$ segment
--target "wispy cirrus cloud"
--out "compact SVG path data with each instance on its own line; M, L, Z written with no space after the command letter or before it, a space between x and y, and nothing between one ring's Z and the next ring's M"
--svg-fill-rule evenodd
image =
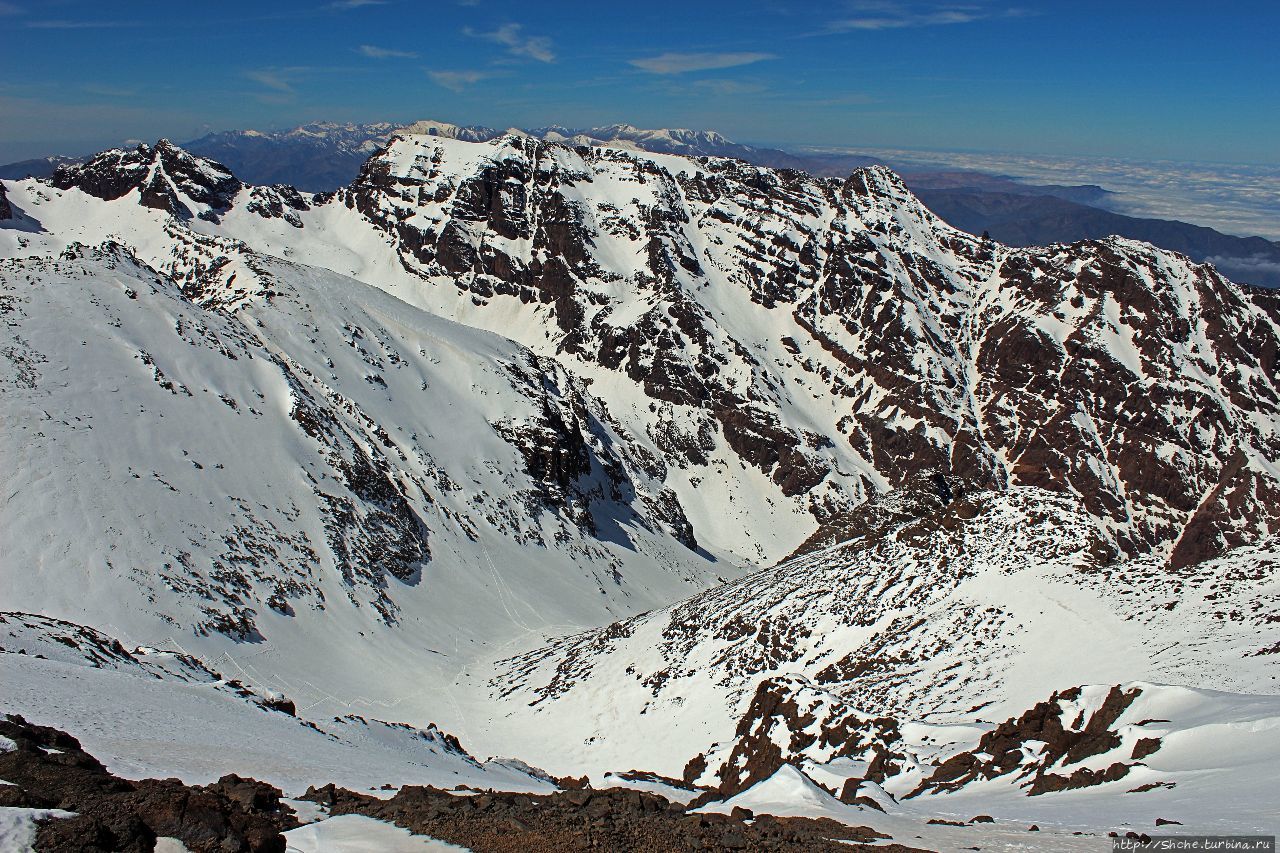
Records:
M264 89L251 95L261 102L268 104L287 104L296 100L298 93L296 87L303 79L316 74L336 72L337 68L322 68L303 66L287 66L252 69L242 72L242 76L260 85Z
M297 70L268 68L251 70L244 72L245 77L273 91L290 94L294 92L292 77L296 76Z
M362 55L369 58L380 59L398 58L409 59L415 58L419 55L415 52L386 48L370 45L361 45L355 50Z
M776 58L775 54L758 52L693 52L689 53L675 52L668 52L657 56L630 60L628 64L650 73L668 75L741 66Z
M328 4L326 8L337 10L347 10L370 6L387 5L388 0L334 0Z
M485 80L498 76L495 71L475 70L432 70L428 69L426 73L433 82L442 87L455 92L460 92Z
M504 25L491 32L478 31L469 27L464 29L464 34L470 37L494 42L507 48L507 52L513 56L530 59L546 63L554 62L556 58L551 39L544 36L530 36L523 33L523 25L513 23Z
M850 13L845 17L827 22L824 33L837 33L855 31L871 31L966 24L988 19L1020 17L1030 14L1027 10L1016 7L995 7L974 3L917 3L892 0L863 0L852 5Z

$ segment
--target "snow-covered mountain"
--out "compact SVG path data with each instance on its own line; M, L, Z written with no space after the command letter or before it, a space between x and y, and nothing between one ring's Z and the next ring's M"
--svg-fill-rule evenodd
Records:
M831 180L719 158L678 155L541 138L427 123L389 136L349 186L322 195L244 183L225 166L166 143L108 152L42 180L0 182L0 310L3 314L3 608L86 626L133 646L183 651L320 720L352 713L452 731L479 754L516 755L560 774L645 769L736 794L795 765L836 798L855 775L899 802L969 794L916 789L977 767L986 728L1088 684L1166 683L1252 694L1274 692L1276 549L1280 507L1280 302L1180 256L1120 238L1015 250L950 229L881 166ZM922 720L963 728L951 750L894 746ZM1275 714L1233 701L1204 701L1246 727ZM29 685L53 677L54 661L11 662ZM17 615L25 638L56 629ZM772 712L818 702L823 714ZM1186 776L1180 795L1208 790ZM769 751L786 730L794 748Z
M415 311L381 292L325 271L253 255L232 242L204 239L173 247L194 279L181 287L117 244L67 248L58 257L6 260L0 273L7 317L22 329L6 345L5 483L12 500L5 503L5 607L93 625L133 643L167 647L178 641L204 656L258 646L287 681L326 685L320 695L369 695L386 704L404 696L404 669L426 680L444 679L478 651L647 609L695 591L732 568L691 549L679 502L657 477L656 462L606 421L604 410L580 382L555 364L505 340ZM383 668L362 663L371 653L385 661ZM210 264L202 251L229 252Z
M773 168L805 169L806 161L802 158L777 149L754 147L735 142L715 131L677 128L643 129L627 124L614 124L606 126L572 129L559 126L552 126L534 129L529 134L547 141L601 147L618 147L655 153L664 153L696 157L703 156L733 158Z
M779 150L740 145L713 131L678 129L643 129L625 124L588 128L543 127L527 130L464 126L431 120L420 120L406 125L387 122L357 124L317 122L282 131L233 130L211 133L182 145L188 151L226 164L241 178L253 184L289 184L314 191L328 191L347 185L370 155L382 147L394 135L423 135L474 142L488 141L510 134L525 135L573 146L605 146L678 155L731 157L777 168L805 168L806 160ZM50 176L57 166L81 161L51 160L17 164L1 177ZM19 171L25 166L36 171Z
M1181 567L1267 534L1277 519L1277 308L1271 294L1232 286L1207 268L1133 242L1110 240L1038 249L1009 249L957 232L929 214L888 170L870 167L841 183L719 160L701 161L607 149L580 150L510 134L481 144L420 135L398 138L370 160L357 183L334 194L308 197L282 188L245 187L220 167L169 146L108 153L45 184L17 183L12 201L27 215L57 223L54 242L120 239L119 216L138 219L128 243L153 246L142 260L198 281L205 299L238 303L253 293L250 281L225 286L205 268L227 251L209 243L207 262L173 253L175 217L186 241L234 239L261 255L304 261L354 277L435 314L510 337L587 381L614 419L666 467L659 478L685 506L696 540L762 564L784 557L821 524L924 471L940 471L987 486L1028 485L1079 495L1121 553L1157 553Z

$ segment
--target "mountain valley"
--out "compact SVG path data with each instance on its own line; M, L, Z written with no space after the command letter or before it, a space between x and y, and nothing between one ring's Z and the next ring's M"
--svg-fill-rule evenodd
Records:
M610 832L668 832L664 808L706 849L744 849L791 834L817 849L834 839L937 850L994 845L1093 850L1109 832L1147 833L1174 820L1189 831L1265 833L1274 796L1280 648L1280 298L1177 253L1115 235L1044 247L1006 245L952 228L883 165L820 178L784 160L752 166L729 140L650 135L629 126L520 133L422 123L347 142L355 179L322 193L248 181L225 164L164 140L59 165L50 177L0 181L0 407L4 500L0 505L0 710L67 733L118 778L175 777L188 787L245 774L325 811L435 829L452 802L528 825L534 798L564 812L562 850L609 844ZM10 719L0 758L29 769L55 736ZM0 840L35 829L0 822Z

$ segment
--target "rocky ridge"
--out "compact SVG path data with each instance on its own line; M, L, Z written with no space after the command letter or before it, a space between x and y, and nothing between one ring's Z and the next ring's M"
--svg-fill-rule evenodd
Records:
M1104 682L1117 676L1183 684L1207 684L1248 693L1268 691L1275 677L1273 612L1278 594L1275 538L1184 569L1170 570L1156 558L1117 560L1102 526L1074 499L1026 486L991 492L926 480L872 502L836 545L817 546L775 566L694 596L681 603L555 642L499 663L489 687L531 725L542 719L575 720L569 731L590 730L596 751L629 753L654 740L670 713L688 719L681 735L647 748L656 772L683 773L686 779L734 793L801 757L823 763L851 755L881 766L893 749L898 721L962 722L978 711L1015 713L1061 685ZM618 712L639 722L627 730L598 729L591 715L603 689ZM559 745L588 763L594 754L567 741ZM709 746L708 731L734 734ZM1064 637L1072 637L1072 655L1060 655Z
M843 182L713 160L697 165L594 149L575 150L508 136L488 143L492 165L474 162L476 152L409 136L370 161L362 178L338 196L393 238L406 269L470 302L547 306L525 340L532 345L548 330L557 356L582 372L626 374L658 409L643 427L657 436L682 431L664 451L698 467L708 428L740 460L771 478L784 500L800 498L818 521L930 469L993 485L1032 485L1079 494L1108 525L1124 553L1166 548L1175 566L1197 561L1269 531L1275 484L1264 460L1275 457L1277 325L1253 291L1232 287L1203 267L1121 240L1039 250L1007 250L953 231L935 218L886 169L865 169ZM467 309L467 322L485 325L485 312Z
M667 484L682 502L721 465L746 465L771 480L769 501L802 510L818 524L921 473L936 472L992 486L1029 485L1080 495L1122 553L1164 552L1175 567L1192 564L1272 530L1277 481L1266 461L1277 457L1277 322L1262 293L1235 286L1183 258L1122 240L1091 241L1045 249L1007 249L952 230L926 210L891 172L874 166L841 181L711 159L697 161L608 149L576 148L511 134L480 143L409 134L370 159L356 183L330 197L243 200L218 231L270 252L306 252L315 243L378 243L366 265L369 281L459 320L514 336L577 374L619 388L601 400L670 467L683 470ZM790 519L791 543L757 541L748 559L781 558L813 529ZM286 216L290 228L278 233L253 224ZM85 166L81 182L94 189L97 166ZM722 500L747 498L732 487Z

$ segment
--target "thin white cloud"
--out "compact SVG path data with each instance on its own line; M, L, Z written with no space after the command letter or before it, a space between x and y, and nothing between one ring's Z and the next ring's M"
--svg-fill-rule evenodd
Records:
M478 70L428 70L427 74L432 81L442 87L455 92L460 92L478 83L496 76L495 72Z
M491 32L482 32L467 28L463 31L465 35L493 42L504 46L511 55L547 63L554 62L556 58L551 39L543 36L530 36L523 34L521 24L506 24Z
M297 67L273 67L258 69L254 69L243 72L243 76L274 92L291 96L295 93L294 82L299 77L315 71L317 69L299 66Z
M1263 273L1272 276L1280 275L1280 262L1261 255L1245 257L1213 256L1207 257L1206 261L1213 264L1226 274L1241 276L1247 280L1249 274Z
M357 52L367 57L377 59L399 58L410 59L415 58L419 55L414 52L386 48L370 45L362 45L357 48Z
M15 4L4 0L0 0L0 16L7 16L24 14L25 9Z
M328 4L328 8L338 10L346 10L370 6L381 5L385 5L389 0L335 0Z
M657 56L630 60L632 66L654 74L677 74L697 71L730 68L777 58L774 54L757 52L691 53L668 52Z
M854 5L852 14L847 17L829 22L824 30L828 33L839 33L853 31L873 31L966 24L988 19L1018 17L1028 14L1026 10L1015 7L992 7L970 3L903 3L890 0L865 0Z

